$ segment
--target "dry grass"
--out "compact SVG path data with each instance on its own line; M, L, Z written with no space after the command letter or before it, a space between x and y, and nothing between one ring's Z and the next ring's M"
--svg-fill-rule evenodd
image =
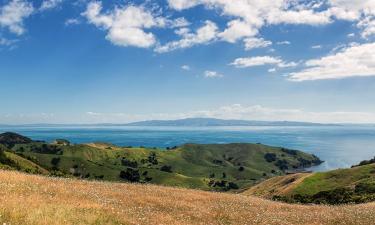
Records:
M0 224L66 224L275 224L279 225L286 224L373 224L375 220L375 204L333 207L327 206L304 206L284 204L247 196L232 194L214 193L148 185L138 185L82 181L76 180L50 178L39 176L28 175L16 172L6 171L0 171Z
M298 186L304 179L314 174L311 173L301 173L297 174L293 174L284 176L277 176L262 182L259 184L254 186L240 194L251 196L258 196L266 198L272 198L272 196L277 195L282 196L286 196L292 192L296 186Z

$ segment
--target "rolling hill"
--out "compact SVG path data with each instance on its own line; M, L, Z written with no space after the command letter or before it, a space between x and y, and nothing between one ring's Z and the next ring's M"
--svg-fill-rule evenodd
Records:
M50 225L71 224L79 225L96 224L120 225L118 224L141 225L156 224L173 225L182 224L189 225L210 224L215 225L230 224L299 225L341 224L354 225L364 225L373 224L375 217L375 203L357 205L325 206L311 205L307 206L286 204L237 194L209 192L151 185L87 181L75 179L57 178L26 174L13 171L0 171L0 224Z
M294 203L336 204L353 203L363 203L375 200L375 164L370 162L347 169L340 169L326 172L322 172L310 174L295 174L277 177L272 178L252 187L243 193L246 195L253 195L266 198Z
M17 143L13 140L11 148L6 149L5 154L16 156L31 164L44 169L50 174L55 176L76 177L86 179L150 183L171 186L220 191L234 191L248 187L259 181L278 175L284 175L286 171L313 166L321 163L320 159L315 156L299 151L276 147L272 147L259 144L187 144L167 150L142 148L122 147L104 143L95 143L74 145L65 140L58 140L52 144L41 142ZM0 136L14 137L20 138L14 134L5 133ZM14 167L19 170L28 171L24 168Z

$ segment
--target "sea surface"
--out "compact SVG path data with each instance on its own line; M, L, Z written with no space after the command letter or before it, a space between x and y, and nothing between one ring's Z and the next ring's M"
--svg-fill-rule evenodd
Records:
M347 126L301 126L295 127L291 126L285 127L276 126L242 127L141 127L119 126L0 126L0 132L10 131L17 132L36 140L52 141L58 138L66 139L74 143L106 142L122 146L134 146L157 147L163 148L175 146L187 143L260 143L274 146L278 146L305 151L316 155L326 162L312 169L315 171L322 171L340 168L346 168L358 163L362 160L373 158L375 155L375 126L345 125Z

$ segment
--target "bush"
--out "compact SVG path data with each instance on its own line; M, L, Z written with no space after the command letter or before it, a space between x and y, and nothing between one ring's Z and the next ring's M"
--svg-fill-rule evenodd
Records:
M157 165L158 163L157 156L156 158L156 153L155 152L151 152L148 157L148 162L154 165Z
M131 168L127 168L127 170L125 171L121 171L120 174L120 178L124 179L130 182L139 182L140 180L140 176L139 171Z
M276 161L277 159L276 154L272 153L266 153L264 156L265 160L270 163Z
M299 151L287 149L285 148L281 148L281 152L282 151L290 155L296 156L298 152Z
M277 160L275 164L280 170L286 170L290 167L288 167L288 162L285 160Z
M125 158L122 158L121 163L122 165L128 167L137 168L138 166L138 165L137 161L132 161Z
M164 172L172 173L172 167L167 165L164 165L159 169Z
M61 159L58 157L53 158L51 160L51 164L53 165L54 169L56 169L58 165L59 164Z

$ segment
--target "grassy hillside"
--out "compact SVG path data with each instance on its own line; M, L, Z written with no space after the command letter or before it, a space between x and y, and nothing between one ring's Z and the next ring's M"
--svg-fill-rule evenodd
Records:
M244 194L261 196L290 202L313 203L326 203L330 204L353 203L361 203L375 200L375 164L369 164L367 165L359 166L348 169L341 169L325 172L310 174L297 174L272 178L255 186L244 192Z
M235 194L218 193L140 184L134 184L84 181L75 179L52 178L43 176L28 175L17 172L5 171L0 171L0 203L0 224L56 225L65 224L109 224L162 224L166 225L173 224L255 224L280 225L307 224L311 225L318 224L365 224L372 224L375 219L375 203L359 205L333 207L329 206L312 206L292 205Z
M257 181L278 175L283 175L288 170L312 166L322 162L315 156L298 151L256 144L227 144L223 145L213 144L188 144L168 150L125 147L120 147L103 143L71 145L66 141L60 140L53 144L37 142L14 144L10 151L48 170L51 174L63 176L74 176L86 179L98 179L110 181L117 181L140 182L207 190L227 191L240 189L252 185Z

